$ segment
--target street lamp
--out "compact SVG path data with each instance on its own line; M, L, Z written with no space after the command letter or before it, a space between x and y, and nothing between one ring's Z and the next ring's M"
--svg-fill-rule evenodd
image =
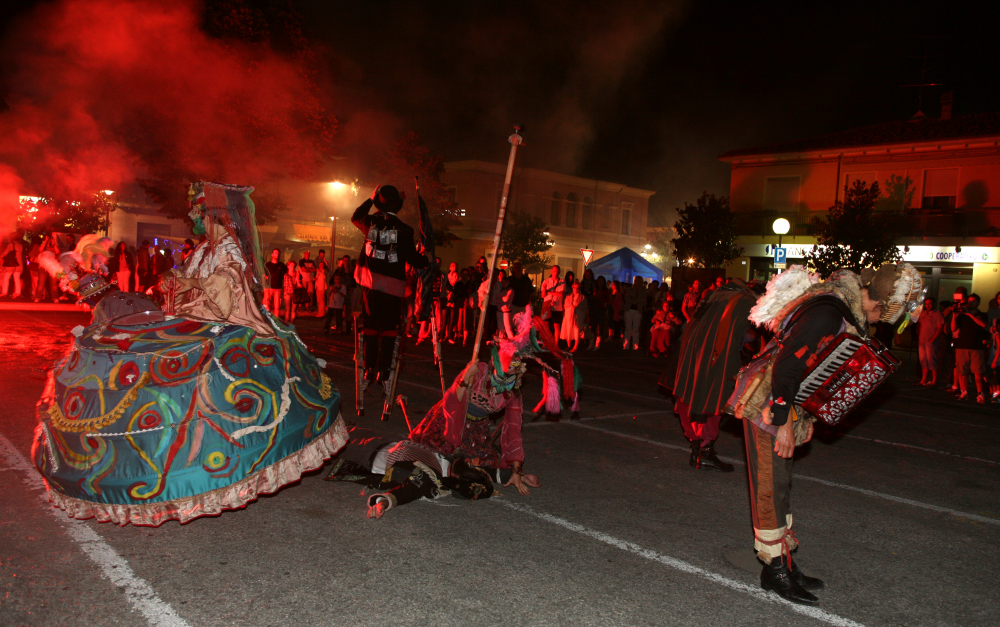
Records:
M773 223L772 228L774 233L778 235L778 248L781 248L781 237L789 232L790 226L789 221L783 218L778 218Z

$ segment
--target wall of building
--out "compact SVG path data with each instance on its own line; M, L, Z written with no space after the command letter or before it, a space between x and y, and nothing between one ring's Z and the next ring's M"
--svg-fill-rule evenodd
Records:
M541 219L547 224L551 239L554 243L549 252L550 262L574 269L579 275L583 268L581 248L595 249L594 260L623 247L629 247L638 252L643 252L648 216L648 199L654 192L603 181L598 181L527 168L514 171L508 199L508 212L522 212ZM453 260L461 265L469 265L481 256L488 256L491 251L506 169L504 165L475 161L446 163L442 180L453 189L463 225L451 230L462 239L450 248L438 249L444 265ZM593 208L589 212L590 228L584 228L584 204L588 199ZM622 234L623 210L628 210L628 234ZM576 197L575 211L568 206L571 193ZM573 218L572 226L566 223Z
M770 221L781 216L792 222L791 233L783 238L783 246L796 254L789 254L790 264L800 260L802 251L816 242L806 231L811 217L822 216L838 200L843 200L844 186L859 180L878 183L884 190L890 177L910 178L913 197L906 209L915 210L910 219L914 232L898 240L905 259L921 269L929 295L946 299L959 284L982 295L984 302L1000 290L1000 151L993 137L939 144L888 145L847 149L836 154L819 151L807 154L758 155L731 158L731 205L744 229L737 243L745 248L746 256L733 261L727 268L727 275L743 278L765 278L776 271L769 260L778 237L770 232ZM799 181L794 194L789 192L791 179Z

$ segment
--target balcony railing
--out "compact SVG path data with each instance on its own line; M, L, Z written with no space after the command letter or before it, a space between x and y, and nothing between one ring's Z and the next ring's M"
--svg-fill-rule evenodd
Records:
M908 214L903 222L901 235L910 237L919 236L933 236L970 237L1000 235L1000 208L965 209L959 208L952 210L931 210L917 209ZM779 218L786 218L792 224L788 235L812 235L809 221L811 215L770 211L736 212L737 234L742 235L773 235L772 223ZM822 213L814 213L813 216L822 216Z
M790 224L788 235L808 235L808 221L800 224L800 214L792 212L759 211L757 212L736 212L736 226L738 235L774 235L773 226L774 221L780 218L785 218Z

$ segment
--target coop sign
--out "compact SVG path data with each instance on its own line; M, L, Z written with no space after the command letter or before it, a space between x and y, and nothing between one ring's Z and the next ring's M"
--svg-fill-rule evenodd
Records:
M1000 247L960 246L958 251L955 246L898 246L904 261L912 263L928 263L935 262L958 263L1000 263ZM750 257L774 257L776 246L771 244L744 244L745 254ZM785 245L787 259L803 259L813 248L812 244L804 245Z

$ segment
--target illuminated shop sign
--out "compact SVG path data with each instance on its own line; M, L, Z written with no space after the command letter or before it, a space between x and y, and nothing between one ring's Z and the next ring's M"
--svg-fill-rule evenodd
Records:
M1000 248L991 247L961 246L961 252L956 252L955 246L909 246L908 252L904 246L898 246L905 261L912 263L946 262L957 263L1000 263ZM773 258L775 245L771 244L751 244L744 246L745 254L751 257L766 257ZM813 245L789 245L783 246L786 250L786 259L802 259L812 249Z

